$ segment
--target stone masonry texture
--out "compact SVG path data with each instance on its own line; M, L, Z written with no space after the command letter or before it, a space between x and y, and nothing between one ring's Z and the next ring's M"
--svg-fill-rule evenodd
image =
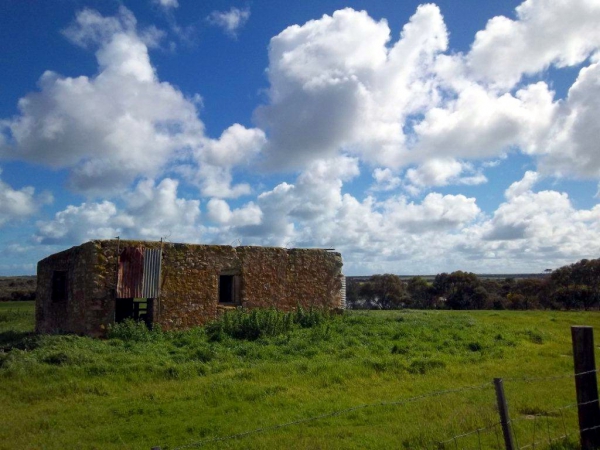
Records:
M200 245L137 241L97 240L52 255L38 262L38 283L36 297L36 331L42 333L56 333L65 332L100 337L105 336L109 325L114 323L118 266L118 253L127 247L162 248L162 266L160 282L160 295L154 302L152 322L165 330L184 329L204 324L214 319L226 309L238 306L246 308L275 308L288 311L298 306L333 309L341 307L342 259L339 253L318 249L293 249L247 246ZM240 279L240 302L237 306L219 304L219 278L221 274L238 275ZM52 279L55 271L67 271L67 298L60 301L52 301Z

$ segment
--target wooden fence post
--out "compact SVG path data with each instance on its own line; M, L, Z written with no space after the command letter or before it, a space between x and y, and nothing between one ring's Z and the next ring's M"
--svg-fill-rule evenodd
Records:
M506 450L516 450L513 437L507 403L504 391L503 382L501 378L494 378L494 382L496 393L498 408L500 416L504 439Z
M600 409L598 401L598 392L594 350L593 328L589 326L571 326L575 377L575 383L577 395L579 425L580 431L580 439L582 450L591 450L600 448Z

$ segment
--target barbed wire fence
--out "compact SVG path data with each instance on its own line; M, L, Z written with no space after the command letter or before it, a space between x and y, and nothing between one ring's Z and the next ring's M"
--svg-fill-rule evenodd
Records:
M495 411L496 418L488 417L486 422L475 428L463 430L444 439L403 447L427 450L491 449L496 450L517 450L557 448L573 448L577 441L581 443L581 450L590 450L600 448L600 408L597 385L597 372L594 356L593 331L591 327L572 327L574 373L540 377L515 377L497 378L492 382L465 386L453 389L440 390L392 401L384 401L362 404L317 415L222 436L208 438L172 448L176 450L205 447L237 439L242 439L252 435L271 432L285 428L340 416L361 410L382 407L400 407L434 398L460 394L464 395L470 391L495 391L497 401L487 406ZM527 414L522 411L513 418L510 414L503 385L533 384L556 381L574 378L577 401L553 409ZM562 443L571 447L551 447ZM161 450L161 447L152 447L152 450ZM577 418L572 417L577 411Z

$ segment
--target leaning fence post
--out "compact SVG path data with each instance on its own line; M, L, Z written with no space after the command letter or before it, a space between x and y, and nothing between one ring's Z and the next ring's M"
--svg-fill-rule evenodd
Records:
M503 382L502 378L494 378L494 382L496 393L498 408L500 416L506 450L516 450L516 447L514 443L507 403L504 391Z
M580 433L580 439L582 450L589 450L600 448L600 408L598 402L598 392L594 350L593 328L589 326L571 326L575 377L575 383L577 395L578 413Z

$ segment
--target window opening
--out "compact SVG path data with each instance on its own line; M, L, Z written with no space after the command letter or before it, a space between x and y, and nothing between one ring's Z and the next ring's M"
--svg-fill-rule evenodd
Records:
M55 302L67 301L68 291L68 271L53 271L52 282L51 301Z
M238 275L219 275L219 303L230 304L240 304L240 291L241 277Z

